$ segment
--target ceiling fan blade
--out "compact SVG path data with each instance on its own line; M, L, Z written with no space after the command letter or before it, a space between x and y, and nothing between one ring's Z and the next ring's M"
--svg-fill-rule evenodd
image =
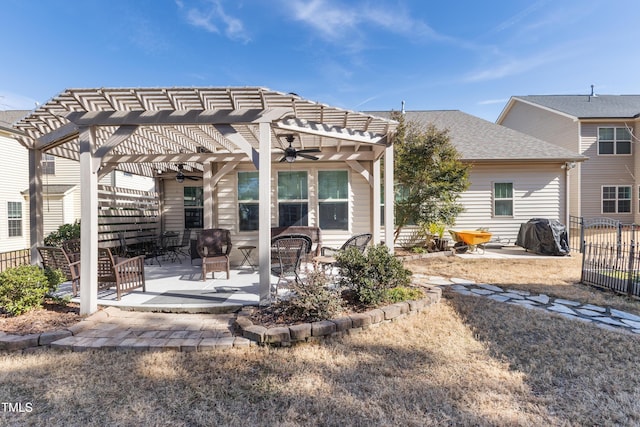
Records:
M319 158L315 156L310 155L302 153L299 151L297 152L298 156L309 159L314 160L318 160Z
M282 157L279 162L285 162L286 161L286 157Z
M183 177L190 180L194 180L195 181L201 179L200 177L187 176Z
M322 151L318 148L312 148L308 149L305 149L297 150L297 153L309 153L320 152Z

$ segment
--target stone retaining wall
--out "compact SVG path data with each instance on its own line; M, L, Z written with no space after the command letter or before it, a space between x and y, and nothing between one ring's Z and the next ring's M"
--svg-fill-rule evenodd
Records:
M288 326L266 327L254 324L250 319L251 309L246 308L239 312L236 324L244 337L261 345L282 346L289 346L294 343L314 341L326 338L358 333L369 328L385 323L399 320L408 316L415 315L430 306L439 302L442 292L440 288L435 287L424 289L426 296L420 300L397 303L362 313L357 313L334 319Z

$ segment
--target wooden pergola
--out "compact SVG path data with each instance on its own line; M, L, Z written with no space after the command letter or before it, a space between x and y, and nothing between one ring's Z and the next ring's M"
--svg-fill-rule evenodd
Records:
M259 172L259 232L258 237L260 292L260 304L269 304L270 268L271 174L272 162L279 161L287 144L282 135L295 133L298 149L318 148L317 158L322 161L342 161L368 181L371 188L373 242L381 242L381 160L384 159L384 188L393 188L393 136L398 122L305 100L296 94L278 92L260 87L194 87L190 88L97 88L64 90L15 125L25 134L19 141L29 149L31 247L33 260L37 261L36 247L43 242L43 187L41 161L44 152L80 162L81 196L81 259L81 314L88 314L97 310L98 213L98 179L114 169L151 177L177 170L177 164L203 172L204 208L204 228L214 228L213 207L213 190L217 182L240 163L250 161ZM393 250L393 191L384 191L385 243Z

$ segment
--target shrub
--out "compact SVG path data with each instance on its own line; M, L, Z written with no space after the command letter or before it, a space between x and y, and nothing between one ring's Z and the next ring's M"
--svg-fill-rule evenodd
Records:
M45 268L44 271L49 286L48 293L52 293L56 291L59 285L67 280L65 274L59 269L53 270L49 268Z
M368 249L364 254L355 248L350 248L337 254L336 259L341 272L340 284L354 291L359 302L366 305L377 305L385 301L387 290L399 286L407 286L410 282L411 272L403 266L401 261L392 255L384 245L376 245Z
M48 246L61 246L62 242L68 240L80 238L80 221L76 221L72 224L64 224L59 226L57 230L52 232L44 238L44 244Z
M385 301L393 303L411 300L417 300L423 298L425 294L422 289L402 286L399 286L394 288L385 290Z
M46 274L40 267L32 265L25 265L8 269L0 274L0 307L9 314L15 316L19 315L33 308L41 306L47 293L51 288Z
M328 287L328 280L325 274L320 272L313 272L308 274L303 283L292 282L289 286L292 292L291 296L287 299L277 303L285 314L296 320L303 321L314 321L328 319L334 317L342 311L342 299L338 291Z

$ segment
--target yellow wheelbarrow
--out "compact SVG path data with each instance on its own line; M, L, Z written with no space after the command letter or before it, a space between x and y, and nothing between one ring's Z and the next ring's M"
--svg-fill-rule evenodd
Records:
M485 250L485 244L489 242L492 237L492 233L481 230L462 230L460 231L448 230L455 242L453 249L457 253L464 253L468 251L478 251L478 249L482 249L483 254Z

